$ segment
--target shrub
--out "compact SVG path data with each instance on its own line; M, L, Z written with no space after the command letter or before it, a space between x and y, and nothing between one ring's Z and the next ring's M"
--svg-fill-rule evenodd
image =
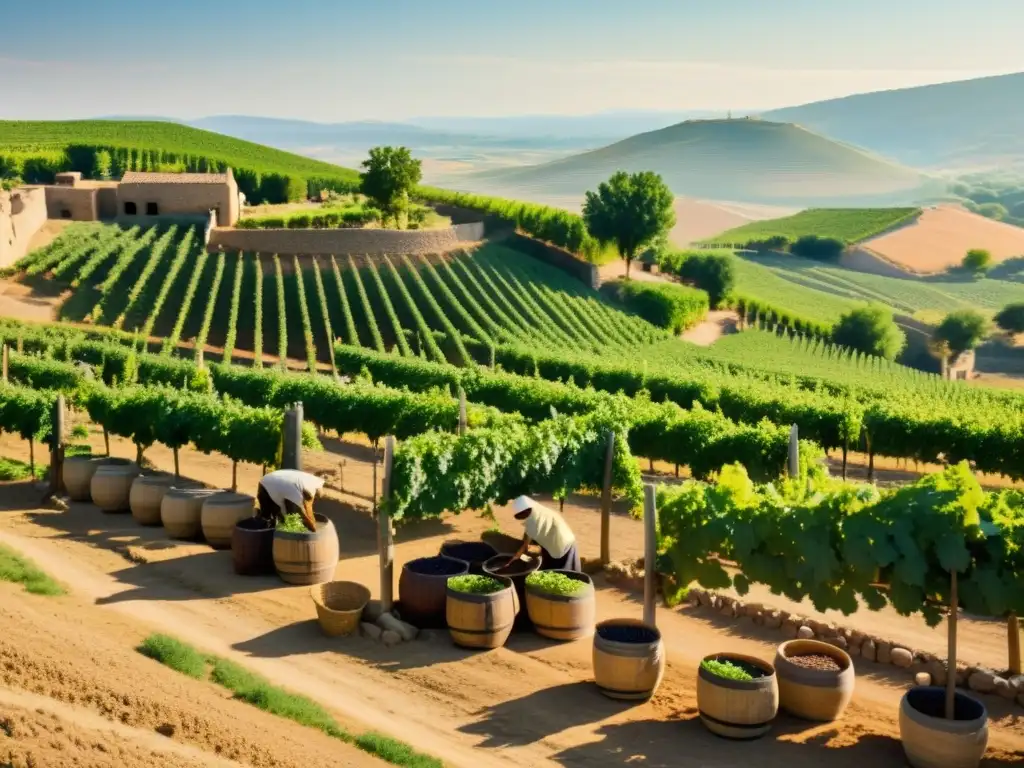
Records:
M279 521L277 525L277 530L286 533L303 533L308 532L301 515L297 513L289 513L284 516L283 520Z
M310 227L312 217L310 213L302 212L288 217L286 226L290 229L306 229Z
M703 320L709 308L709 296L704 290L669 283L653 282L641 282L633 280L618 280L608 284L607 290L628 309L653 324L677 334L695 325Z
M976 213L983 216L994 220L1001 221L1007 217L1008 213L1006 207L999 203L991 202L981 204L976 207Z
M723 303L735 285L735 277L734 256L722 253L691 251L665 251L655 256L661 271L676 275L685 281L691 283L708 294L710 307L715 310Z
M854 309L843 315L833 329L832 340L836 344L890 360L896 359L906 343L905 335L894 322L892 312L889 308L876 304Z
M984 273L992 266L992 257L990 251L983 249L970 249L963 258L962 263L963 268L973 273Z
M586 588L586 582L552 571L536 571L526 577L526 585L550 594L564 596L570 596L578 594Z
M966 309L956 311L948 314L934 331L933 339L940 344L944 344L952 355L958 355L977 346L988 332L989 322L984 316L973 310Z
M843 241L832 237L823 237L816 235L806 235L799 238L790 245L790 252L801 257L822 261L835 261L839 259L846 245Z
M995 315L994 319L996 323L1001 329L1010 333L1024 333L1024 303L1017 303L1008 305Z
M466 574L450 577L447 582L448 588L458 592L472 594L491 594L504 590L505 586L502 582L492 577L472 574Z

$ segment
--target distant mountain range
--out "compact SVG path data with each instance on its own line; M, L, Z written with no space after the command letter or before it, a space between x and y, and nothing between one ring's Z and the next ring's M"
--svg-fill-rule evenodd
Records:
M687 121L659 130L640 134L608 146L539 165L474 174L462 178L462 186L503 193L536 196L579 197L618 170L659 172L676 195L765 203L799 205L892 203L916 199L933 184L924 174L793 125L753 119Z
M857 95L766 112L761 116L770 120L795 123L835 139L855 144L903 163L922 168L967 169L1011 166L1024 166L1024 72L976 79Z

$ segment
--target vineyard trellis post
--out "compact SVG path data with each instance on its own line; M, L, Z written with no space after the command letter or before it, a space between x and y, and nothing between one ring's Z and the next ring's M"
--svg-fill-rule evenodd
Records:
M615 432L610 430L608 437L604 468L601 508L601 526L600 555L601 565L607 565L610 561L610 517L612 497L612 477L615 443Z
M65 446L65 420L66 412L64 394L58 394L55 401L52 417L51 447L49 487L46 498L51 498L59 494L62 489L62 474Z
M300 401L293 404L292 408L286 409L284 417L284 439L282 457L282 467L286 469L302 470L302 440L303 406Z
M381 609L383 613L391 612L393 602L394 554L393 530L389 510L390 487L395 441L394 437L389 435L385 438L384 457L384 470L382 496L383 503L377 509L378 527L378 544L380 579L380 593Z
M656 626L656 563L657 555L656 522L657 518L655 485L649 483L644 486L644 597L643 622L652 628Z
M799 476L799 444L798 427L795 423L791 426L789 442L789 450L788 471L790 478L795 478Z

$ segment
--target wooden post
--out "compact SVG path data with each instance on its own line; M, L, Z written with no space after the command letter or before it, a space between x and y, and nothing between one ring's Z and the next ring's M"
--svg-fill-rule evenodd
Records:
M865 442L868 455L867 480L870 482L874 482L874 454L871 445L870 433L865 430Z
M1011 675L1021 675L1021 664L1020 641L1019 619L1015 612L1011 612L1007 618L1007 635L1009 662L1008 667Z
M339 490L344 491L344 471L346 464L346 459L341 459L339 466Z
M9 354L10 350L9 346L5 343L2 349L2 379L5 384L9 381Z
M282 468L287 469L302 470L302 441L303 407L301 402L296 402L292 408L285 410L282 461Z
M380 575L380 592L381 610L385 613L391 611L393 604L394 554L393 532L387 502L378 508L378 544ZM385 439L384 473L382 498L386 502L389 498L391 474L395 442L394 437L389 435Z
M949 609L949 614L947 620L948 633L947 674L945 697L945 717L950 720L954 719L957 664L956 666L958 602L957 573L954 569L951 574Z
M65 403L63 394L58 394L54 406L51 441L49 492L51 496L58 494L62 488L62 471L64 451L65 419Z
M789 443L789 450L788 473L791 478L795 478L799 476L799 447L798 426L794 423L791 427Z
M608 437L604 471L601 505L601 524L600 557L602 565L606 565L611 562L610 557L610 518L612 499L612 478L615 443L615 431L610 431Z
M657 556L656 523L657 512L656 507L655 485L645 483L644 490L644 602L643 620L645 624L651 627L656 627L656 560Z
M468 419L466 395L464 389L460 386L458 395L459 399L458 434L461 436L465 434L468 428Z

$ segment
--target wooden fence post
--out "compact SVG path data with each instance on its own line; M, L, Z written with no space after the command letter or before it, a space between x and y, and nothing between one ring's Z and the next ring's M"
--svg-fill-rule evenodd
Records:
M610 518L612 498L612 478L615 443L615 431L610 431L608 437L604 470L601 506L601 524L600 557L602 565L607 565L610 561Z
M644 623L652 628L656 626L656 562L657 556L656 523L657 517L655 487L653 484L644 484L644 603L643 619Z
M799 449L798 426L794 423L791 427L789 442L789 450L788 473L791 478L795 478L799 476Z
M63 394L58 394L54 405L51 440L50 473L48 495L52 497L61 492L63 486L62 479L62 471L64 454L65 418L65 402Z
M392 466L395 442L394 437L389 435L385 439L384 473L382 498L384 502L378 509L378 543L380 578L380 593L381 609L383 613L391 612L393 605L394 551L393 531L387 502L389 498Z
M302 470L302 441L303 407L301 402L296 402L293 406L285 411L282 459L282 468L298 470Z

